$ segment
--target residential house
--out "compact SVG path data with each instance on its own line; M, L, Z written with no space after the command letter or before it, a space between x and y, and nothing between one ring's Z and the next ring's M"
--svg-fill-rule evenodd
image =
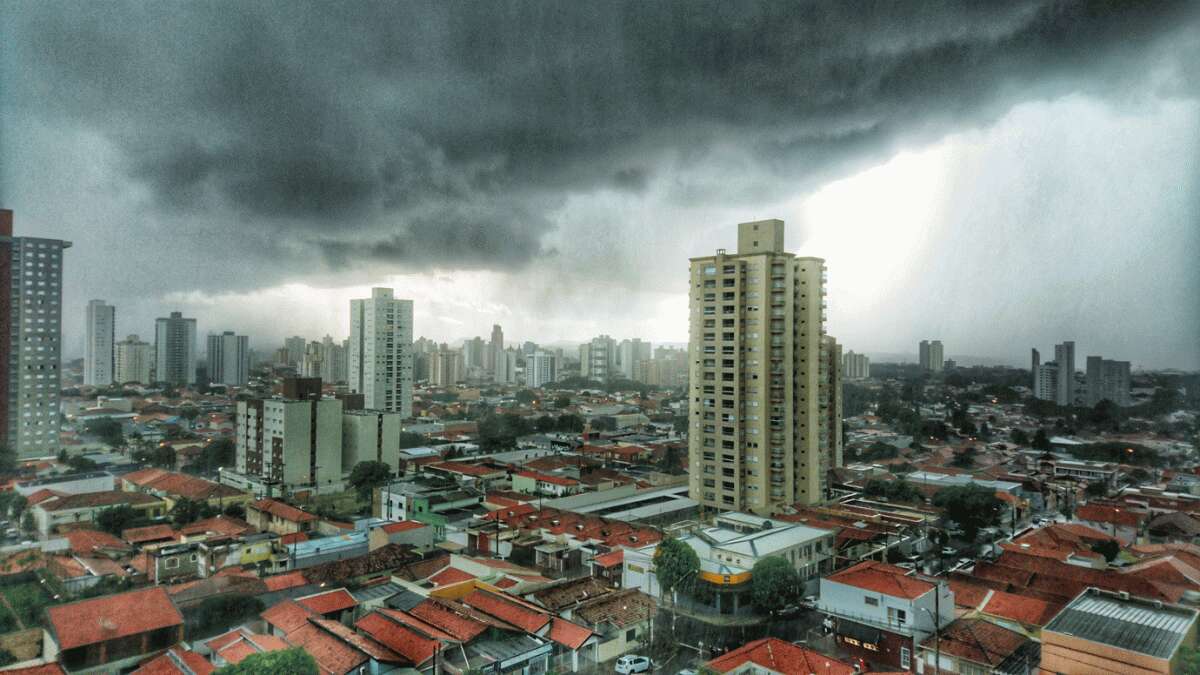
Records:
M106 491L71 495L55 495L41 501L30 508L38 532L45 538L61 526L95 522L96 516L103 510L123 505L127 505L141 516L150 519L162 516L167 512L166 501L152 495L119 491Z
M162 586L148 588L53 606L46 610L50 637L55 643L60 654L59 660L68 671L99 670L116 671L133 666L149 656L172 647L183 639L183 618Z
M913 668L916 648L939 628L944 628L955 619L955 607L953 593L948 584L915 575L912 571L875 561L865 561L820 580L819 610L829 616L832 631L839 645L853 655L873 663L882 663L907 670Z
M314 514L307 512L278 500L267 498L249 503L246 508L246 521L253 527L261 531L265 531L283 535L299 532L312 532L320 518Z
M1137 543L1151 517L1148 511L1116 503L1090 502L1076 508L1073 520L1087 526L1113 536L1127 546Z
M960 618L934 636L927 638L920 645L917 673L956 673L964 675L1029 675L1037 671L1040 651L1039 643L1018 632L981 618Z
M776 638L769 637L750 642L705 664L705 670L732 675L788 675L799 674L856 675L859 671L852 665L817 651Z
M565 476L529 470L514 472L512 479L512 489L517 492L555 497L561 497L582 492L584 487L579 480Z

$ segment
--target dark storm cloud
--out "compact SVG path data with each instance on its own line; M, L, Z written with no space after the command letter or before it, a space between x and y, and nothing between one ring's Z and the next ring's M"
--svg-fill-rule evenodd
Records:
M1150 2L902 3L889 2L769 3L190 3L27 3L10 9L4 28L4 78L14 95L3 105L22 114L83 126L101 134L119 149L127 177L145 187L169 220L186 226L188 213L227 212L230 234L246 224L311 245L319 259L335 269L359 260L450 267L514 269L545 253L541 238L554 227L552 212L571 193L610 189L638 193L651 184L662 153L704 153L713 143L734 143L759 156L781 185L806 185L910 144L993 119L1018 101L1080 91L1116 95L1162 63L1178 67L1175 40L1195 26L1196 2L1166 0ZM733 199L755 193L731 174L727 193L682 183L675 198ZM304 268L269 249L281 277Z

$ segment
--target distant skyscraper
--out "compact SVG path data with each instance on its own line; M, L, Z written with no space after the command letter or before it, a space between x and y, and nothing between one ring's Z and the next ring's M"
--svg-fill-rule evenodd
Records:
M518 355L516 350L510 349L497 352L494 358L493 380L498 384L517 384Z
M553 354L540 350L526 356L525 375L525 383L527 387L537 388L556 381L557 359Z
M492 329L486 359L485 367L490 371L493 378L499 381L502 374L497 372L506 369L507 363L500 363L503 358L504 348L504 338L502 329L500 325L495 324Z
M134 383L147 385L153 383L154 350L151 344L140 340L139 335L130 335L124 340L116 344L115 382L119 384Z
M842 405L842 348L834 337L826 335L822 338L820 371L821 375L820 389L821 405L821 445L823 453L827 459L827 468L839 468L843 466Z
M450 387L465 379L463 351L449 349L444 343L438 350L430 355L430 371L428 380L431 385L441 387Z
M321 342L313 341L307 344L301 365L301 376L308 378L320 378L321 374L324 370L324 350Z
M1055 362L1057 366L1057 385L1055 399L1056 403L1061 406L1075 405L1075 343L1071 341L1065 341L1055 346Z
M0 208L0 297L5 300L0 307L0 437L19 458L39 457L55 453L59 447L61 372L61 314L63 250L72 246L70 241L13 236L13 211Z
M301 367L307 345L305 338L298 336L293 336L284 339L284 347L287 353L287 364L296 367Z
M321 365L322 371L320 375L323 381L330 383L341 383L347 381L347 358L345 341L334 341L331 336L326 335L321 342Z
M413 304L411 300L396 299L391 288L372 288L372 298L351 300L349 368L349 383L352 392L364 394L365 408L400 412L406 419L412 415L412 396L413 374L412 367Z
M927 372L936 373L942 372L944 363L944 359L943 346L940 340L922 340L919 345L919 361L921 369Z
M784 251L784 223L778 219L738 224L738 251L732 255L719 248L716 255L690 259L689 397L689 452L690 496L707 508L768 514L794 503L813 504L825 499L829 455L822 452L822 354L825 266L821 258L799 257Z
M634 337L634 339L621 340L617 354L618 368L625 379L636 380L638 375L637 366L642 361L652 359L652 344Z
M464 342L463 351L463 364L466 369L484 368L485 358L485 345L482 339L478 336Z
M87 304L86 323L86 338L84 368L84 385L107 386L113 383L114 371L115 327L115 307L107 304L102 300L92 300Z
M617 342L608 335L601 335L580 347L581 373L583 377L594 380L605 381L619 373L616 369L617 353Z
M192 318L184 318L181 312L170 312L170 317L156 319L156 338L155 342L156 362L156 380L173 385L191 385L196 383L196 320Z
M207 349L208 373L210 382L229 386L244 386L248 382L250 366L248 337L237 335L232 331L225 331L221 335L207 335Z
M858 354L851 350L846 352L843 358L842 371L843 378L847 380L855 380L868 379L870 376L870 359L864 354Z
M1128 406L1132 404L1130 393L1130 362L1103 359L1099 356L1088 356L1086 362L1086 405L1093 406L1103 400L1109 400L1119 406Z

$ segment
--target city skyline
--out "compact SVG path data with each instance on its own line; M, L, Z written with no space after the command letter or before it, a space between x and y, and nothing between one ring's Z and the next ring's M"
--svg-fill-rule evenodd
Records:
M309 4L282 15L267 3L232 7L20 4L0 22L0 75L8 93L0 103L0 202L17 213L23 233L77 242L64 278L64 352L83 354L83 307L97 297L119 307L117 334L148 334L155 318L176 310L199 319L199 335L231 329L261 345L289 335L345 335L347 302L380 285L414 301L414 332L443 342L486 333L493 322L522 339L578 342L602 333L684 343L688 300L680 261L718 248L730 224L769 217L792 222L785 249L824 258L829 266L830 331L859 353L902 352L928 334L971 354L1023 364L1028 346L1074 338L1143 368L1200 368L1200 266L1200 175L1194 158L1200 139L1195 3L1165 2L1140 7L1029 3L995 8L896 7L862 15L835 5L810 14L746 6L682 17L663 4L551 11L535 4L498 8L415 7L402 15L371 6L347 13ZM706 69L703 55L719 47L741 57ZM795 50L794 36L829 36Z

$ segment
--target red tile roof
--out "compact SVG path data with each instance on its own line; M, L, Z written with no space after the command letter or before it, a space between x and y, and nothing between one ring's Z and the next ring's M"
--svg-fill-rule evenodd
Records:
M454 473L458 473L464 475L478 477L485 477L503 473L502 470L493 468L480 466L466 463L449 461L431 464L427 467Z
M1030 640L1019 633L1002 627L995 623L982 619L960 618L941 630L939 646L942 652L988 667L998 666L1010 655ZM931 636L921 644L929 648L934 646L935 638Z
M193 651L186 649L181 644L172 647L162 654L144 663L130 675L209 675L215 671L215 667L207 659Z
M779 673L796 674L821 673L831 675L855 675L855 669L850 665L816 651L792 644L777 638L765 638L748 643L737 649L708 662L706 666L718 672L723 673L737 669L749 661L759 666Z
M160 499L151 495L133 492L113 491L96 492L68 495L51 500L46 500L38 506L47 511L55 511L103 507L121 504L140 505L159 503Z
M287 521L300 523L318 520L318 516L277 500L271 499L262 499L252 503L247 507Z
M315 615L312 611L292 600L283 600L262 612L260 616L269 624L288 634L300 628L306 624L309 617Z
M320 627L311 623L308 622L287 635L287 641L293 645L301 647L313 657L324 672L340 675L351 671L369 661L368 655Z
M477 577L455 567L449 566L428 579L437 586L442 586L454 584L474 579Z
M240 496L244 493L235 488L186 474L156 469L145 469L122 476L120 480L131 485L147 490L155 491L175 497L184 497L199 501Z
M182 626L184 619L161 586L132 591L54 606L47 609L50 626L59 643L61 649L69 649L176 626Z
M623 564L624 549L617 549L594 557L594 563L603 568L608 568Z
M323 615L343 611L357 606L357 602L345 588L341 588L295 599L296 602L317 613Z
M262 580L268 590L272 592L305 585L309 583L308 582L301 571L293 571L293 572L265 577Z
M518 471L516 475L542 482L563 486L574 486L579 485L579 481L571 478L532 471Z
M225 515L219 515L214 517L197 521L181 528L180 533L186 536L195 536L201 534L217 534L235 536L255 531L244 519Z
M11 669L3 671L5 675L66 675L66 673L58 663L54 663Z
M1075 519L1085 521L1116 524L1120 526L1137 527L1149 516L1145 511L1135 511L1125 506L1117 506L1102 504L1089 503L1078 507L1075 512Z
M108 533L97 530L87 529L79 529L66 532L64 536L68 541L72 552L79 554L89 555L100 549L113 549L127 552L132 550L128 544Z
M1035 598L994 590L991 596L981 608L984 613L1038 627L1043 626L1048 622L1064 607L1065 603L1052 602Z
M544 627L550 620L549 615L527 603L520 602L511 596L502 595L482 590L476 590L461 599L464 603L504 622L522 629L530 633L536 633Z
M171 540L175 540L176 534L170 525L162 524L148 526L128 529L122 531L122 539L131 544L138 544L148 542Z
M863 561L852 567L829 576L828 580L899 598L914 599L933 589L934 584L908 575L909 571L902 568L873 561Z
M378 611L364 616L355 623L356 628L404 657L412 666L419 667L433 657L438 647L438 641L424 636L408 627L403 623Z
M399 663L408 661L403 656L369 636L358 633L338 621L329 619L313 619L311 622L377 661L383 663Z
M280 537L279 543L283 545L289 545L307 541L309 538L307 533L303 532L294 532L285 534Z
M404 520L406 521L392 522L382 525L381 529L388 534L393 534L401 532L420 529L428 526L424 523L411 520Z
M408 613L402 611L389 608L381 608L376 611L385 615L389 618L414 630L421 635L429 638L441 640L454 641L455 639L452 635Z
M551 622L551 626L548 636L551 640L573 650L579 649L593 634L591 630L573 623L565 619L554 617Z
M433 599L427 599L411 609L408 614L428 623L450 635L455 639L464 642L468 642L487 630L488 625L468 616L449 603Z

